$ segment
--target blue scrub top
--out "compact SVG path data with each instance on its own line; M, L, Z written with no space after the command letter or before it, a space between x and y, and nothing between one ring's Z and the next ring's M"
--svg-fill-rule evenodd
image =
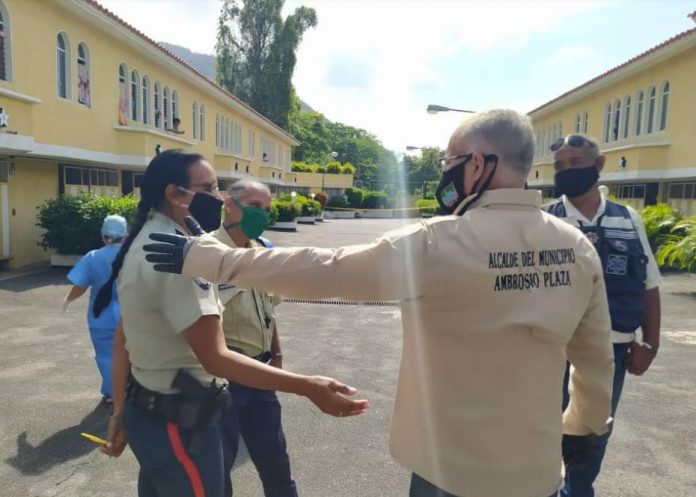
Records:
M67 277L72 284L84 288L90 288L90 292L88 316L88 324L90 328L105 328L114 329L120 320L120 310L115 282L113 289L111 302L102 312L98 318L93 315L93 303L102 285L107 282L111 274L113 262L121 246L119 242L89 252L72 268Z

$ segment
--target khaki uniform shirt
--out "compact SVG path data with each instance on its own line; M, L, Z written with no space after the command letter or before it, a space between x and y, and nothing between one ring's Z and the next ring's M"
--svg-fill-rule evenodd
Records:
M224 306L223 317L223 328L227 345L233 349L238 350L250 357L254 357L271 350L271 343L273 332L275 328L274 301L267 293L255 290L246 290L235 285L222 283L218 287L219 298ZM227 246L235 248L237 246L224 228L220 228L215 234L216 238ZM258 242L250 240L251 247L261 247Z
M451 494L478 497L540 497L554 492L561 482L561 434L605 433L610 411L613 371L609 313L601 266L594 247L580 231L541 210L540 192L501 188L484 194L463 216L441 216L390 232L371 243L334 249L289 248L231 250L208 236L193 243L183 266L184 273L247 287L263 288L278 294L301 298L339 297L364 300L401 300L403 326L403 350L389 444L394 457L407 468ZM571 402L561 419L562 383L567 358L574 365L570 386Z
M156 272L151 264L146 261L142 245L153 242L148 238L152 232L181 233L186 232L167 216L156 212L146 223L134 240L127 254L118 279L118 291L127 349L132 366L132 374L139 383L149 389L162 393L176 393L170 386L179 367L187 369L204 383L209 383L213 377L206 372L181 333L193 324L201 317L207 315L220 315L221 311L213 285L200 278Z

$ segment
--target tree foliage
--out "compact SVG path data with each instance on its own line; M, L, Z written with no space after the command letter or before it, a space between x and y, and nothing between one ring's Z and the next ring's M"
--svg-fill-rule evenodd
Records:
M305 32L318 23L315 9L300 6L284 20L280 14L285 0L244 0L241 8L237 0L224 0L217 26L216 61L216 77L219 84L284 129L288 129L292 100L292 78L296 62L296 52Z
M293 149L293 160L309 164L314 163L327 167L331 162L339 162L343 164L342 172L346 174L355 174L356 180L361 182L364 187L375 190L385 189L386 185L394 185L398 183L398 163L393 153L385 148L376 136L363 129L357 128L341 123L328 121L321 113L301 110L298 99L294 96L289 130L302 144ZM329 169L336 171L335 165ZM336 158L331 154L336 152Z
M438 181L441 174L439 162L443 155L443 151L436 147L431 148L422 148L420 156L415 156L405 155L402 162L407 176L409 193L414 194L420 194L424 197L429 197L432 189L432 184Z

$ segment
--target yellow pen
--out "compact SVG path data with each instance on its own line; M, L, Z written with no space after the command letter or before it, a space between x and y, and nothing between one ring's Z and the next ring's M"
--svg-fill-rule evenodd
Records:
M80 435L89 440L97 444L106 446L108 443L107 441L97 436L82 432Z

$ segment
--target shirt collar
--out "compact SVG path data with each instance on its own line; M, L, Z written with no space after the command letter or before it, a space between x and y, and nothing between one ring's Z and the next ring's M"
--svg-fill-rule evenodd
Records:
M486 191L470 208L487 207L498 205L512 205L524 207L541 208L542 202L541 192L537 190L527 190L519 188L503 188ZM465 199L460 206L465 204L477 194L473 194Z
M184 234L188 232L172 219L168 216L158 211L154 211L151 218L154 221L164 226L168 229L176 230Z
M233 240L226 229L222 225L214 234L215 238L226 245L233 248L238 248L237 244Z
M604 214L606 206L606 200L604 196L600 195L601 199L599 207L593 218L591 219L586 218L572 203L564 194L561 198L566 212L566 216L574 218L578 221L591 226L597 225L598 218Z

